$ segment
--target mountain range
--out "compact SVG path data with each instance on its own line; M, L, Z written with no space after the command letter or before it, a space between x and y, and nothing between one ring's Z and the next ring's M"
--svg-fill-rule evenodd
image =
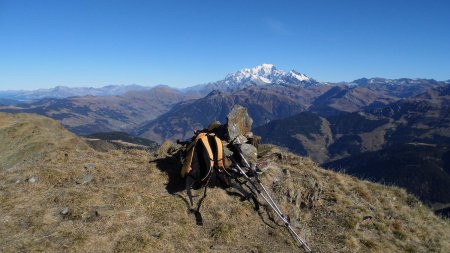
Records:
M364 165L365 160L380 157L379 162L384 166L397 156L420 156L431 153L419 148L428 145L443 147L450 142L450 81L438 81L431 79L407 79L363 78L348 82L334 83L319 82L295 70L288 71L280 70L270 64L263 65L226 75L224 79L179 90L164 86L159 86L148 89L127 92L117 96L83 96L63 98L46 98L10 106L0 106L0 111L16 113L23 112L42 114L58 120L74 133L86 135L102 132L112 132L121 131L162 143L165 139L190 139L194 130L204 128L213 121L226 122L226 116L233 105L239 104L247 108L254 121L255 133L261 135L263 142L279 145L299 154L307 156L331 169L344 171L363 178L370 178L376 181L398 184L420 197L426 203L448 203L449 197L444 186L449 184L443 173L444 156L429 157L437 161L425 166L425 170L403 163L380 174L373 174L370 168ZM403 183L401 171L407 171L409 167L415 173L428 173L429 176L417 179L411 187ZM425 189L427 184L439 186L430 191ZM397 147L404 147L409 153L405 154Z
M151 88L138 85L132 84L134 85L110 85L99 88L85 87L77 87L73 88L64 86L57 86L53 88L48 89L28 90L14 90L0 91L0 104L8 105L15 104L22 102L31 101L47 98L65 98L79 96L115 96L122 95L130 91L143 91L148 90Z
M318 82L311 78L295 70L287 71L277 69L273 64L264 64L251 68L246 68L232 74L228 74L223 80L208 83L186 88L182 91L189 92L196 92L205 95L214 90L230 92L236 91L251 86L266 86L270 85L297 86L308 87L317 84Z
M123 95L119 96L89 96L71 97L62 99L54 98L45 98L29 103L25 103L9 106L0 107L0 111L7 112L15 112L34 113L44 115L58 120L70 130L79 135L86 135L99 132L122 131L126 132L130 131L147 121L155 118L168 111L175 103L196 97L192 95L186 95L175 89L163 85L153 87L147 90L137 91L130 91Z

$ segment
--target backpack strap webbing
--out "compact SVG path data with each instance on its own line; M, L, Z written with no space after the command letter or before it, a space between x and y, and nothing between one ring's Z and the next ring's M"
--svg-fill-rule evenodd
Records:
M194 213L196 220L197 225L203 225L203 220L201 215L200 210L202 203L206 196L207 191L214 168L216 168L218 172L222 172L226 169L224 168L223 153L223 145L221 140L216 136L214 134L200 133L188 147L186 159L181 171L181 176L184 177L187 175L186 180L186 190L189 200L190 207L190 211ZM196 181L189 173L192 169L191 165L193 160L196 144L200 141L202 145L205 149L208 156L209 161L209 167L207 172L203 178L199 181L204 185L204 192L203 197L199 201L196 209L193 208L194 204L193 203L191 188Z
M193 199L191 189L193 184L196 180L189 175L188 174L186 181L186 190L189 200L189 206L190 206L189 210L194 213L196 220L196 224L202 227L203 223L203 219L201 214L200 211L201 206L203 201L207 195L207 189L209 185L210 180L210 176L207 180L205 184L204 189L203 197L198 201L196 210L194 207Z
M191 165L192 163L193 157L195 150L195 146L199 140L205 148L207 152L210 162L210 168L208 172L200 181L204 181L209 175L214 165L216 165L221 173L224 169L223 150L223 145L221 140L213 134L201 133L196 136L193 142L187 147L187 153L185 161L181 170L181 176L184 178L192 169ZM210 142L207 137L211 137L215 140L213 144L217 153L215 157Z
M196 144L202 137L206 135L206 133L201 133L196 136L196 137L188 146L186 150L187 150L187 152L185 160L181 170L181 177L183 177L184 178L192 169L191 165L192 163L193 158Z

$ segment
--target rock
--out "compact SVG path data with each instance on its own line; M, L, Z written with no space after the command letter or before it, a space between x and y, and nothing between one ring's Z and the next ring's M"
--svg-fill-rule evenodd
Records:
M85 164L84 168L88 170L92 170L96 168L96 165L93 163L89 163Z
M110 205L106 205L102 206L97 206L95 209L95 213L94 211L95 216L108 217L114 215L114 206Z
M221 125L220 121L215 121L210 124L209 125L207 128L207 130L210 132L214 132L212 131L216 130L221 127Z
M19 179L18 178L15 182L15 184L17 184L21 183L21 180Z
M225 145L224 144L223 149L225 157L229 157L229 156L233 155L233 152Z
M233 144L242 144L247 143L248 139L242 135L237 136L235 139L234 137Z
M163 156L168 155L174 145L173 141L167 140L161 144L156 153L158 157L162 157Z
M60 212L61 215L67 215L69 212L69 208L68 207L64 207Z
M257 161L257 149L253 145L244 143L244 144L241 145L241 149L244 156L250 164L251 163L256 163Z
M251 117L249 115L246 108L239 105L235 105L230 112L227 117L227 132L230 139L231 140L235 139L236 137L240 135L244 136L248 133L251 132L251 129L253 121Z
M221 125L221 123L219 121L215 121L211 123L206 130L210 133L213 133L222 140L227 140L227 132L226 125Z
M211 245L210 248L211 251L219 251L223 252L227 251L227 247L225 245L213 244L215 245Z
M258 148L262 138L259 136L253 135L252 137L248 137L248 142L257 148Z
M28 182L32 183L36 183L38 179L37 178L36 176L32 176L32 177L28 179Z
M93 180L93 176L91 175L86 175L76 181L77 184L86 184L92 181Z

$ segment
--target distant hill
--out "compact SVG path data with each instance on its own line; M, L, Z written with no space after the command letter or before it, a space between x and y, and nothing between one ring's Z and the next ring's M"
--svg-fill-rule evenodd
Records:
M233 105L238 104L247 108L256 126L264 124L272 120L290 116L306 110L310 103L318 96L331 87L327 86L316 86L308 88L292 86L253 86L230 93L226 92L214 91L202 98L181 103L174 107L166 113L141 125L135 132L137 135L160 142L166 139L186 139L191 137L193 130L206 128L209 123L215 120L225 122L226 116L230 111Z
M430 204L435 203L450 203L450 145L434 145L418 143L409 143L390 147L377 151L364 153L324 164L323 166L337 171L342 171L348 174L367 179L372 181L396 185L405 188L423 201Z
M11 99L5 98L0 98L0 106L14 105L20 103L19 101Z
M156 86L149 90L141 91L132 91L120 96L110 96L100 97L88 96L59 99L50 98L42 99L32 103L26 103L13 106L6 106L0 107L0 111L14 113L21 112L41 114L52 118L58 120L69 129L75 133L84 135L99 132L124 131L130 131L144 122L155 118L167 111L178 102L192 98L192 96L188 96L177 90L164 86Z
M48 89L28 90L16 90L0 91L0 98L11 99L19 101L30 101L42 99L47 98L65 98L79 96L113 96L122 95L128 92L133 91L143 91L148 90L151 88L138 85L132 84L134 85L110 85L99 88L85 87L76 87L74 88L62 86L57 86L53 88Z
M22 166L32 166L35 162L40 160L56 151L72 150L76 149L83 150L89 150L88 145L82 141L75 135L67 130L58 122L49 118L41 116L29 114L16 114L0 113L0 171L4 171L15 168L19 168Z
M325 167L331 167L344 170L354 175L367 179L395 184L406 188L426 202L431 203L437 202L446 203L450 202L448 193L450 182L442 171L443 158L448 154L443 151L450 141L450 85L433 88L422 94L406 99L402 99L379 108L355 112L323 113L305 112L283 119L272 121L255 129L255 133L262 136L263 142L270 143L285 147L294 152L307 156L320 163L325 163Z
M0 223L0 252L55 252L68 251L91 252L215 252L302 252L294 243L281 222L264 206L258 211L235 190L218 187L211 188L202 206L204 224L201 228L195 225L195 220L186 203L183 181L179 179L179 146L168 143L168 148L153 152L133 149L98 152L90 148L81 140L63 128L54 120L37 115L21 114L13 115L0 113L0 136L1 140L0 165L9 164L8 168L0 167ZM337 172L322 169L309 159L301 157L272 146L261 145L259 152L260 166L262 170L261 179L297 232L303 237L315 253L338 252L450 252L450 222L437 216L413 196L401 189L360 180ZM28 157L36 157L27 163L22 162ZM201 195L201 191L195 191L195 195ZM8 157L21 158L14 161Z
M355 112L348 112L337 110L333 113L326 111L312 112L308 111L286 118L270 122L255 129L256 133L261 135L264 141L286 147L301 154L310 156L320 163L338 159L368 151L375 151L396 144L415 142L421 142L433 144L450 143L450 98L448 94L449 86L441 86L431 89L424 93L407 99L402 99L377 108L371 108Z
M118 148L137 148L145 150L156 150L158 146L156 142L147 139L134 136L124 132L99 132L101 133L96 133L84 136L84 138L94 149L100 145L100 149L104 150L102 147L102 143L98 143L97 139L98 140L105 141L112 144Z
M444 85L449 84L448 82L438 81L431 79L417 79L403 78L397 79L375 78L364 78L353 81L349 84L374 90L382 90L386 91L389 95L400 98L405 98L412 97L425 92L429 89Z

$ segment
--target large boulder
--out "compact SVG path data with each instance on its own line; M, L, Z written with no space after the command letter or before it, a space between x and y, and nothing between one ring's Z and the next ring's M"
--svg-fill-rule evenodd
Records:
M253 119L250 117L246 108L239 105L234 105L231 111L227 116L227 122L226 126L229 138L232 140L239 136L244 136L251 132L252 122L253 124Z

